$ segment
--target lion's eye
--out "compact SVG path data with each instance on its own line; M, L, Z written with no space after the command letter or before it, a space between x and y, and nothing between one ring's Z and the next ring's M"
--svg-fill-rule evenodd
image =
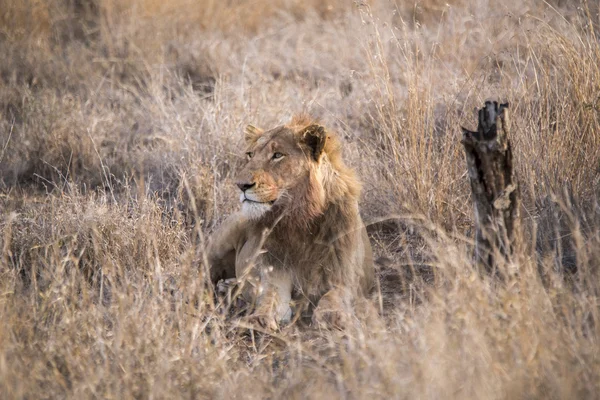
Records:
M247 159L251 159L253 157L254 153L255 152L246 152Z
M283 154L279 152L276 152L274 153L272 158L275 160L280 159L285 156L283 155L285 154Z

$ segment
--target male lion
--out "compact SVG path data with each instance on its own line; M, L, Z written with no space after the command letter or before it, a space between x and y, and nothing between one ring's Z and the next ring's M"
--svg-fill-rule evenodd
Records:
M361 186L353 171L344 164L341 155L341 146L337 137L306 116L295 116L289 124L266 131L248 125L245 132L247 162L236 180L240 191L241 211L229 217L211 239L207 251L213 283L235 277L242 286L242 297L254 306L254 314L263 326L276 330L279 323L289 323L292 313L289 301L306 299L313 305L318 304L313 314L313 321L345 324L340 308L357 295L365 295L371 290L374 280L374 270L371 247L357 207Z

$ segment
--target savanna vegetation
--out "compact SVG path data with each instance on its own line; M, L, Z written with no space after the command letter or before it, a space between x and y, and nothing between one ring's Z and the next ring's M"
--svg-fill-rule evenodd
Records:
M550 0L366 1L232 0L0 0L0 398L256 398L557 399L596 398L600 392L600 21L597 2ZM207 279L203 248L211 232L239 205L233 178L243 159L243 127L249 123L267 128L286 122L297 112L308 112L342 137L346 162L357 170L364 183L361 206L378 260L379 284L368 313L358 313L347 330L321 329L299 322L276 332L264 332L215 298ZM460 127L476 128L476 109L491 98L510 102L513 149L523 203L519 252L498 267L501 277L478 272L473 266L473 216Z

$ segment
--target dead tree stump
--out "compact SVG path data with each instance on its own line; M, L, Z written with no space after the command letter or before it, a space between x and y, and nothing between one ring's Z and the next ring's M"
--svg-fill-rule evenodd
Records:
M468 172L471 186L476 228L475 262L489 272L497 272L497 257L503 257L506 261L513 255L515 244L515 234L518 228L520 199L518 186L513 169L513 159L509 136L510 124L508 113L508 104L487 101L483 108L479 110L479 119L477 132L473 132L463 128L463 136L462 143L465 149Z

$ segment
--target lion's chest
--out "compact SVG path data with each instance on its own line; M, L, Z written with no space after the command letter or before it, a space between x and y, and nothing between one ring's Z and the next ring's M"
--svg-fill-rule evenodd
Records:
M296 290L308 296L320 296L331 288L334 283L340 279L344 261L337 246L322 241L314 237L298 239L293 243L282 243L276 242L266 243L264 256L266 261L275 268L285 269L291 272Z

